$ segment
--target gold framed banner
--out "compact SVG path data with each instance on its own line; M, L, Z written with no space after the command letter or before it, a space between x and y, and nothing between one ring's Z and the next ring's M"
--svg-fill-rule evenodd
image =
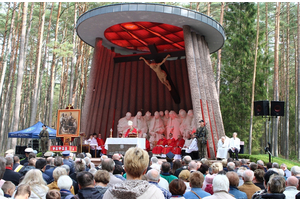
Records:
M80 126L80 118L81 110L79 109L61 109L59 110L58 111L57 124L57 128L56 137L77 137L79 136Z

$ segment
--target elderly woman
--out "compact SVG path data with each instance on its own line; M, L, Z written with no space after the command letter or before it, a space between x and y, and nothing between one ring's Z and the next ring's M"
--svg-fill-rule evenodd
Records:
M57 182L60 176L65 175L67 175L67 172L65 168L61 167L57 167L53 172L53 176L54 180L53 182L47 185L50 191L51 190L57 190L59 191L60 189L57 184ZM71 194L75 194L73 186L70 190L73 193Z
M85 160L80 158L76 158L74 167L75 169L75 173L71 174L70 177L77 182L77 177L76 177L79 172L86 171L86 164Z
M46 184L46 183L43 178L42 173L40 170L36 169L31 169L33 170L28 171L25 176L24 178L19 185L23 184L28 185L30 186L31 192L29 199L45 199L46 197L46 195L49 189Z
M60 176L57 182L57 186L59 187L60 191L61 199L70 199L75 195L73 194L72 194L70 190L72 187L72 183L73 183L72 179L68 176L67 175L64 175Z
M184 192L185 194L186 187L185 183L180 179L174 179L169 185L169 190L172 194L171 200L172 199L178 198L181 199L186 199L183 196Z
M95 183L95 187L103 196L104 194L108 188L108 186L107 186L110 180L110 176L109 172L108 172L105 170L98 170L95 174L94 176L96 184Z
M159 188L152 184L151 184L144 180L141 180L142 176L146 173L149 162L149 157L147 152L142 149L138 147L131 147L126 151L124 159L124 168L127 174L127 180L121 183L118 183L109 188L104 194L103 199L121 198L130 199L164 199L164 196L162 192Z

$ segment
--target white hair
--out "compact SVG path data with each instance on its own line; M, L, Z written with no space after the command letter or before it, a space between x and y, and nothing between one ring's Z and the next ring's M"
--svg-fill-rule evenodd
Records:
M264 162L262 160L258 160L257 163L259 165L264 166Z
M86 153L86 157L92 158L90 157L92 157L90 153Z
M153 156L151 159L152 164L157 163L158 163L158 161L157 157Z
M247 168L241 167L237 170L237 173L240 178L241 177L242 177L244 172L246 169Z
M61 166L62 168L66 169L68 175L70 171L70 167L67 165L65 164Z
M92 174L95 175L97 171L97 169L93 168L92 168L88 171Z
M293 166L291 169L291 171L292 175L296 175L300 174L300 167L298 166Z
M57 181L58 180L60 176L65 175L67 175L67 172L65 168L61 167L58 167L54 169L53 174L54 181Z
M85 160L87 167L89 165L91 161L89 157L85 157L84 160Z
M161 166L158 164L153 164L152 163L151 168L157 170L160 174L160 170Z
M251 170L245 170L243 173L243 177L245 182L250 181L252 181L254 177L254 172Z
M213 180L213 185L212 183L213 188L213 192L222 191L229 191L229 181L226 175L216 175Z
M147 180L149 181L153 181L158 182L159 178L160 180L160 175L158 171L154 169L152 169L148 171L147 174Z
M61 189L70 190L71 187L73 183L72 179L67 175L64 175L60 176L57 182L57 186Z

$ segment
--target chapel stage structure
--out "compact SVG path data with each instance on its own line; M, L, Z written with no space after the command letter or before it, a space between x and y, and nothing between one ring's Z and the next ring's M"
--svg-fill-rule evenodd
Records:
M102 134L103 139L109 137L111 127L113 131L113 137L117 137L117 123L119 119L125 116L126 112L131 112L134 116L139 110L144 114L149 110L153 115L155 111L174 110L177 114L180 109L188 110L193 109L197 127L199 120L203 119L209 132L208 139L208 157L215 158L218 139L225 134L223 124L210 57L210 53L215 52L223 46L225 39L225 35L223 27L213 19L201 13L181 7L148 3L124 3L104 6L88 11L79 17L76 27L78 36L86 43L95 48L94 52L84 104L82 111L81 126L81 131L90 134L94 132ZM139 58L144 57L147 61L152 60L156 63L160 63L169 53L170 57L160 68L167 73L167 79L171 86L171 90L161 83L156 73Z

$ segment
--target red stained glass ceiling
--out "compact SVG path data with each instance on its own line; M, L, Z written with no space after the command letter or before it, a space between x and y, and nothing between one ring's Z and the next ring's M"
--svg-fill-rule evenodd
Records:
M105 30L104 34L107 40L114 44L127 49L148 52L150 51L147 45L155 44L157 48L158 52L174 50L184 50L184 42L183 29L179 27L167 24L162 23L146 22L128 22L114 25L110 27Z

